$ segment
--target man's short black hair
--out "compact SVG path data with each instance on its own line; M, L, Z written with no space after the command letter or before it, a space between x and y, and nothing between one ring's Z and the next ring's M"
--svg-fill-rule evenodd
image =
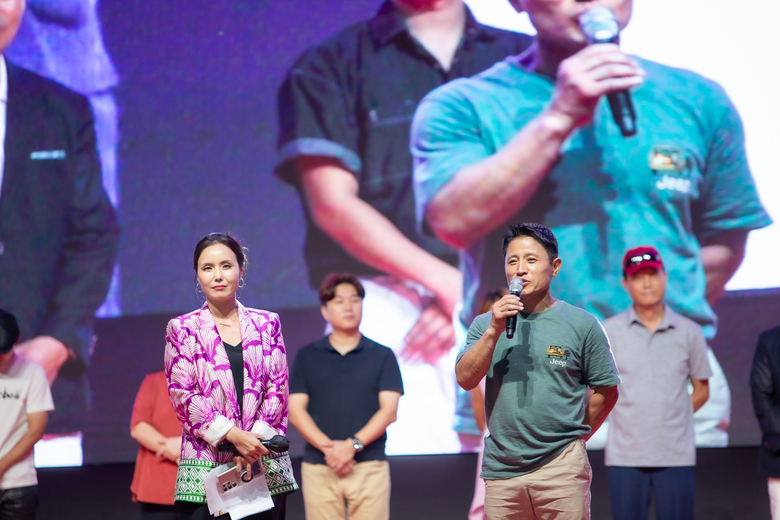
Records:
M16 318L10 313L0 308L0 354L4 354L10 351L16 343L20 336L20 332Z
M331 273L326 276L321 285L319 291L319 298L322 306L325 306L327 303L335 298L336 287L341 284L345 283L353 285L362 300L365 296L365 291L363 286L357 277L348 273Z
M520 223L522 224L510 225L503 239L502 250L502 257L505 258L509 244L515 239L520 237L527 236L534 239L542 245L548 254L549 259L551 263L558 257L558 243L557 239L551 230L545 226L537 223Z

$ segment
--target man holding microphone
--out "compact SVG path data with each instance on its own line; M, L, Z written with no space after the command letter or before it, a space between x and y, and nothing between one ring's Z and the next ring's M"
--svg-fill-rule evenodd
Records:
M470 391L486 376L485 406L489 435L485 440L481 478L486 480L485 513L488 519L549 518L580 520L590 518L590 486L591 472L584 441L596 431L617 401L619 378L606 335L599 321L589 313L553 297L550 291L551 282L561 271L562 259L558 257L558 243L553 233L543 225L527 223L510 226L503 240L506 281L522 280L522 295L507 294L494 304L491 311L476 317L469 329L465 347L459 355L456 370L458 384ZM507 321L515 321L516 333L507 335ZM595 390L588 401L589 389Z

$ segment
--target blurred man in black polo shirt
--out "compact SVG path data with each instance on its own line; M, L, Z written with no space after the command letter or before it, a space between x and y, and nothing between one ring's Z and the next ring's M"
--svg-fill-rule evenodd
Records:
M451 80L479 73L507 56L517 54L530 44L530 36L479 25L462 0L386 0L373 18L347 28L302 55L290 71L279 92L279 153L276 174L299 189L305 205L308 224L305 254L313 287L329 272L347 270L359 276L366 290L365 318L360 330L393 350L398 355L408 394L401 400L397 422L389 431L388 454L460 452L460 443L452 425L455 406L453 313L461 300L462 278L457 268L457 252L436 239L416 233L409 136L411 120L418 102L431 90ZM415 433L423 428L428 433L423 440Z
M319 291L322 315L333 328L333 332L299 351L294 362L290 377L289 418L307 442L302 465L302 485L307 520L331 520L359 518L389 519L390 479L389 467L384 451L387 426L395 420L399 399L404 391L397 360L391 350L363 336L359 330L362 314L363 287L354 275L329 274L323 282Z

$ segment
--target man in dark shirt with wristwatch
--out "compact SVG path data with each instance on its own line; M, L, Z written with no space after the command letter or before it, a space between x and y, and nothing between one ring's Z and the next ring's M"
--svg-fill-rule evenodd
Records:
M300 350L296 356L290 375L289 419L307 442L302 465L302 487L307 520L333 520L355 518L389 519L390 474L385 452L386 429L395 419L403 387L398 364L391 350L363 336L359 329L362 317L363 288L356 276L333 273L325 278L319 292L323 318L332 326L333 332Z

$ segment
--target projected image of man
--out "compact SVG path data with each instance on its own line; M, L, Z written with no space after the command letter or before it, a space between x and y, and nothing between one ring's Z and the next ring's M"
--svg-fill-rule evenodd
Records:
M559 239L562 257L577 269L563 270L555 283L561 297L603 319L623 311L632 302L622 288L620 264L624 251L634 244L651 243L664 252L669 280L666 300L670 308L701 325L708 340L715 336L717 321L712 306L743 259L748 232L772 223L761 203L747 163L742 122L721 86L692 72L625 55L615 43L590 43L579 23L583 15L596 6L610 9L618 29L626 27L632 14L632 0L512 0L516 10L526 12L537 31L536 45L480 74L441 86L419 104L412 131L417 209L421 229L460 249L464 278L464 325L469 322L484 290L493 288L498 281L491 269L499 259L489 245L508 221L537 221L550 227ZM698 445L726 446L731 397L721 369L708 349L712 372L710 401L695 415ZM627 137L615 123L606 95L629 88L636 117L637 134Z

